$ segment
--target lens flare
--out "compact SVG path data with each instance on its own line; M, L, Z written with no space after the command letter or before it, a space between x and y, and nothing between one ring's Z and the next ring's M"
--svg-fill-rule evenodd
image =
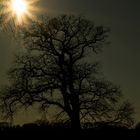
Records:
M19 17L21 16L26 12L27 8L26 2L23 0L12 0L11 3L12 8L16 15Z
M3 15L4 19L4 23L9 23L10 21L14 21L14 24L17 25L21 25L25 23L28 23L29 20L37 20L36 15L40 10L41 9L37 8L37 3L40 1L38 0L0 0L0 7L3 7L0 9L2 9L0 14L1 18Z

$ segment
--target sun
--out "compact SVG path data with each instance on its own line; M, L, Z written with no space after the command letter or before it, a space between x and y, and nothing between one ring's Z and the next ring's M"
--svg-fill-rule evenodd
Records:
M12 8L15 13L18 17L22 16L25 12L26 13L27 8L27 4L25 0L12 0L11 3Z
M0 7L2 7L2 8L1 12L2 11L0 16L2 17L3 15L4 19L4 23L10 23L10 21L15 22L13 23L17 26L22 25L26 23L28 23L28 21L33 20L37 20L36 15L37 15L39 11L40 13L40 9L37 5L37 3L40 1L38 0L0 0Z

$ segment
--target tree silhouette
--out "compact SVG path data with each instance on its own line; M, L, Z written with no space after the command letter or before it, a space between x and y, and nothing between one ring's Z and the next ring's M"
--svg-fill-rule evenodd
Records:
M127 104L120 105L119 103L121 95L120 87L114 85L110 82L101 77L99 70L100 66L98 62L93 61L93 56L102 51L102 46L106 43L106 39L108 35L109 29L102 26L96 26L90 21L82 17L81 17L63 15L55 18L49 18L43 17L42 20L33 22L29 25L20 28L20 34L24 40L25 51L21 54L16 55L14 64L9 73L10 84L1 90L1 106L3 115L11 116L22 107L29 107L36 103L39 104L39 109L45 111L51 107L56 107L58 111L57 118L67 118L70 120L72 128L80 129L81 125L81 122L97 122L95 121L119 122L127 124L133 124L132 114L133 108ZM130 113L127 113L128 109Z

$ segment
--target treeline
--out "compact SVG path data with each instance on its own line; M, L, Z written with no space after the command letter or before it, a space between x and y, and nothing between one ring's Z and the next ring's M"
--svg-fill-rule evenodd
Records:
M28 123L21 125L11 125L10 123L6 122L0 122L0 132L17 131L25 131L29 132L34 131L63 131L61 130L68 131L73 131L73 130L70 125L70 123L65 123L61 122L53 123L45 122L47 123L40 123L36 122ZM140 126L139 123L133 127L131 128L129 128L124 126L111 124L104 122L99 122L95 123L86 123L84 124L83 122L82 126L81 131L89 131L94 130L92 131L100 130L98 131L106 130L104 131L109 130L116 130L114 131L119 130L117 131L122 130L120 131L127 130L140 130Z
M70 139L74 138L78 136L79 138L90 139L97 137L100 139L102 137L110 139L115 138L119 139L123 137L126 138L133 138L133 139L139 135L140 127L139 125L137 125L132 128L127 128L127 127L108 124L102 122L93 124L83 124L82 127L84 127L80 130L75 130L70 127L69 123L64 123L60 122L54 123L29 123L21 125L11 125L8 123L7 123L3 122L5 123L0 123L0 138L4 136L5 137L14 136L14 138L18 138L18 139L22 137L23 138L35 137L43 138L45 137L46 139L51 137L52 138L57 138L62 137L60 138Z

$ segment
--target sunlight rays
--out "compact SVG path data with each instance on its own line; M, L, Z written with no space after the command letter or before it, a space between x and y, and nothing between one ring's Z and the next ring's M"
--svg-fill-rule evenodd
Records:
M14 22L14 23L16 26L21 25L25 23L27 24L29 20L36 20L36 12L38 12L40 10L36 5L39 0L7 0L3 1L5 0L0 0L0 4L2 8L0 9L2 9L0 13L4 20L3 19L3 24L5 24L11 21Z

